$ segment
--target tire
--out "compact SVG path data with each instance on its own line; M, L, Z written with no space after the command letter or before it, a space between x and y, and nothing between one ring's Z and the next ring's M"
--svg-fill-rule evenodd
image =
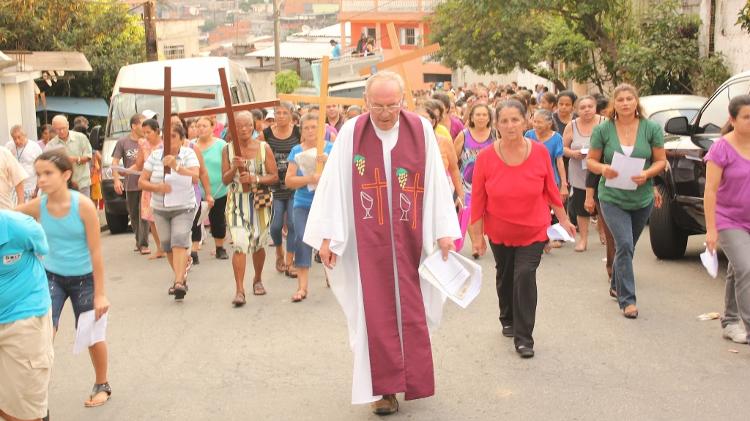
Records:
M129 219L127 214L123 215L114 214L106 212L105 215L109 230L111 234L116 234L125 233L128 229Z
M687 245L688 235L675 224L672 215L672 209L674 205L669 199L670 196L663 185L658 188L664 199L661 209L654 208L650 217L649 230L651 246L653 252L657 258L666 260L677 259L684 257Z

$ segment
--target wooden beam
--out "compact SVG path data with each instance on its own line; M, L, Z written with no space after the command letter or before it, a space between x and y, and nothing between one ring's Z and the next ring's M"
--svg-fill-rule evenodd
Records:
M233 104L232 109L234 112L243 111L249 111L255 109L271 107L279 105L280 101L278 100L272 100L268 101L264 101L234 105ZM216 107L212 108L208 108L194 111L182 112L178 114L181 118L188 118L201 116L211 114L226 114L227 110L226 107Z
M383 61L379 63L375 66L376 70L383 70L394 66L400 63L406 62L437 52L440 48L440 44L436 43L420 49L414 50L395 58ZM369 67L365 67L359 70L359 76L367 76L371 75L370 69Z
M309 103L320 104L319 97L287 94L280 94L279 99L281 100L299 103ZM326 100L326 104L345 105L353 105L364 106L365 103L364 99L341 97L333 97L329 96Z
M120 93L137 94L160 96L163 96L164 90L151 89L147 89L131 88L123 87L118 89ZM178 91L171 91L171 96L176 97L194 98L203 99L214 99L216 95L209 93L194 92Z
M403 62L397 64L398 73L400 74L404 82L405 96L408 109L414 111L415 109L415 102L413 96L412 89L404 63ZM395 26L393 22L389 22L387 25L388 34L392 49L396 52L397 57L401 55L400 41L396 32Z

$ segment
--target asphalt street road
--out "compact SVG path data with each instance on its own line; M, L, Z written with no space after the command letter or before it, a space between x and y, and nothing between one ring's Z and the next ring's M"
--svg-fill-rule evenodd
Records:
M723 311L723 269L719 279L710 279L701 266L698 256L703 238L692 238L686 259L672 262L656 260L651 252L646 231L635 255L640 318L627 321L607 294L608 287L602 261L604 249L592 236L588 253L575 253L570 245L544 256L538 275L539 302L535 335L537 357L522 361L514 351L511 340L501 336L494 282L494 263L489 255L480 260L485 272L482 293L466 311L448 301L441 328L432 336L437 390L434 398L402 403L400 412L392 420L490 420L513 419L542 420L747 420L750 412L750 347L737 345L722 339L719 321L697 321L698 314ZM72 355L74 332L72 311L66 306L55 345L56 357L50 388L50 408L53 421L214 420L374 420L367 406L350 405L352 362L344 316L330 290L326 289L321 265L315 267L308 299L299 305L289 302L297 282L274 272L272 252L268 254L264 278L268 296L249 296L245 308L232 309L233 282L230 262L209 257L208 246L201 252L202 262L190 273L190 291L183 303L176 303L166 294L170 275L165 260L150 261L132 252L132 235L103 236L108 295L112 303L109 328L111 401L102 408L87 409L82 406L93 384L93 370L86 354Z

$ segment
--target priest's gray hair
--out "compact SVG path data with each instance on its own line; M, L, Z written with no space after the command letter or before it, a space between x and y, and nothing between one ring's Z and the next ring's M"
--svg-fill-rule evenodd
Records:
M371 89L371 85L376 81L393 81L397 82L401 93L403 94L405 90L405 85L403 80L401 76L397 73L390 71L379 71L367 79L366 84L365 94L369 95Z

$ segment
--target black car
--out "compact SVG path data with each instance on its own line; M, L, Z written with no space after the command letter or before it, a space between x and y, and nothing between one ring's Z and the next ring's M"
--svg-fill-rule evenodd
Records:
M728 120L728 104L731 98L750 93L750 71L733 76L721 85L691 121L683 116L670 118L666 123L665 130L668 134L665 141L668 164L666 170L655 181L663 197L663 206L659 209L654 209L650 221L650 239L653 252L660 259L676 259L685 256L688 236L706 233L703 199L705 185L706 169L703 158L715 140L721 136L721 129Z

